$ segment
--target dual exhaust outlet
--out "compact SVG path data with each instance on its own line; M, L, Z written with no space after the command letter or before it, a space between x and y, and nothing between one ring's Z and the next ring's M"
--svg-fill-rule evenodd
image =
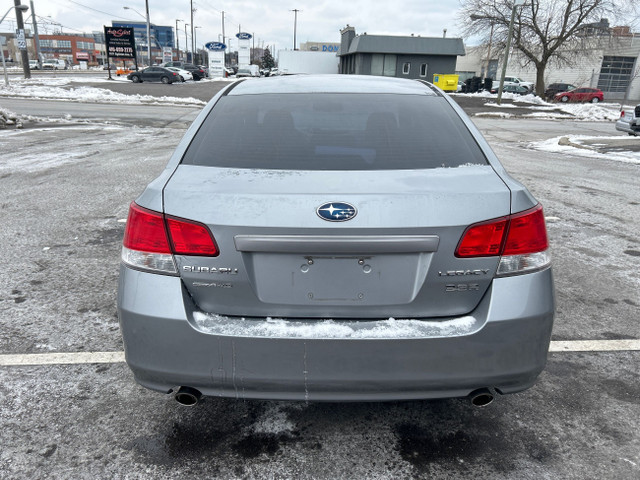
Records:
M180 405L191 407L196 405L200 400L203 394L198 390L191 387L181 386L175 394L174 398ZM487 388L481 388L472 392L468 397L472 405L478 407L485 407L492 403L494 399L493 393Z

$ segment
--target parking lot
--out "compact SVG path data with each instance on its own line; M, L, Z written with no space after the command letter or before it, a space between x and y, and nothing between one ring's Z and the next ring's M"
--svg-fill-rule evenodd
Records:
M412 402L331 404L272 402L209 398L193 409L181 407L171 398L138 387L124 362L115 304L121 238L129 204L162 169L199 106L93 105L0 98L0 105L19 113L54 119L72 116L65 121L31 120L21 129L0 132L4 154L0 160L0 251L5 261L0 284L0 378L4 387L0 409L0 478L350 478L604 478L637 479L640 475L640 196L638 163L611 160L605 146L595 144L594 155L537 150L533 143L565 135L616 136L611 122L546 121L529 118L473 118L511 175L525 183L546 209L557 291L557 313L548 365L532 390L499 398L487 408L474 408L464 399ZM153 85L144 95L188 97L206 101L222 86L215 81L189 85ZM145 85L117 82L108 88L129 96ZM639 151L632 137L621 153ZM458 102L472 114L475 99Z

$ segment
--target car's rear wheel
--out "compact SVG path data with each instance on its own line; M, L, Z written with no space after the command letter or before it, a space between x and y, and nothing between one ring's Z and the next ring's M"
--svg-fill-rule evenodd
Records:
M165 76L161 77L161 82L164 84L169 84L170 82L169 78Z
M185 80L183 76L180 76L181 82L185 82Z
M569 97L567 96L562 96L560 99L560 101L565 103L569 101Z
M593 99L592 97L591 103L597 103L599 102L599 98L598 97L594 97Z
M141 81L140 77L136 75L137 76L132 76L131 79L133 83L141 83Z

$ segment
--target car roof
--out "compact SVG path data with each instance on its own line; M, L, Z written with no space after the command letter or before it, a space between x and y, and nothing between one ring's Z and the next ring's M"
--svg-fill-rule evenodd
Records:
M237 84L227 95L246 95L276 93L379 93L423 95L436 96L436 92L420 81L386 77L350 75L287 75L289 76L271 77L263 79L259 82L252 82L244 81Z

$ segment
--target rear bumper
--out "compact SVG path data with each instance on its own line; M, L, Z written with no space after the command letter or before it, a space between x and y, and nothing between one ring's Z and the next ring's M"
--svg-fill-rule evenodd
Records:
M551 269L525 275L497 279L463 327L450 329L424 329L390 332L372 329L375 335L360 331L359 338L350 333L360 322L334 322L335 329L346 332L344 336L338 333L304 335L294 329L281 328L274 334L253 328L260 320L213 318L199 323L189 296L183 293L180 278L144 273L122 266L120 274L118 309L127 362L139 384L164 393L177 386L188 386L198 389L205 395L244 398L322 401L368 401L460 397L482 387L494 388L503 393L513 393L531 387L545 366L554 315L554 289Z
M636 135L640 135L640 126L634 125L633 125L629 122L621 120L617 120L615 126L616 130L626 132L630 134Z

